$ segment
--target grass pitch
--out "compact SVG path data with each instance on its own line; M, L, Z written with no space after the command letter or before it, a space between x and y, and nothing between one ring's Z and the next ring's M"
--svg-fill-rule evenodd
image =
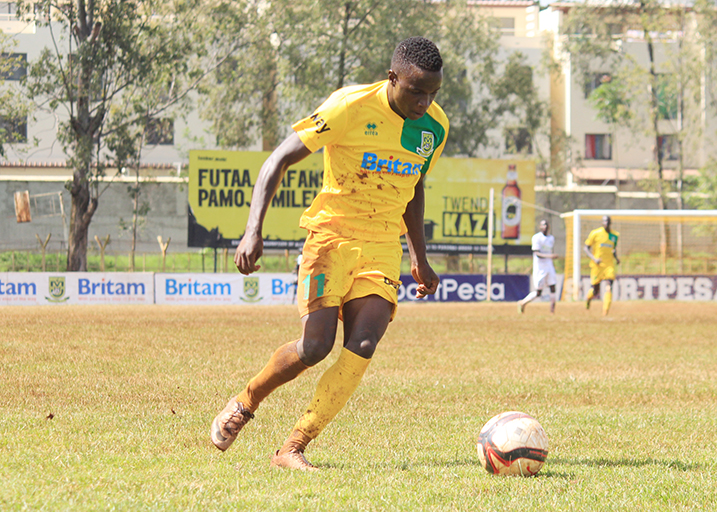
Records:
M402 304L357 392L337 418L307 450L307 458L322 469L311 475L270 469L268 463L311 398L320 374L336 359L340 342L328 359L270 395L231 449L222 454L211 445L208 433L211 419L264 363L279 344L298 337L300 324L294 307L168 307L162 306L0 307L0 509L7 510L434 510L717 510L717 303L616 302L608 318L600 318L600 303L587 312L582 304L560 303L553 317L545 304L530 304L524 315L517 315L514 304ZM475 446L480 428L492 416L506 410L524 411L539 419L551 439L548 461L536 478L491 477L479 464Z

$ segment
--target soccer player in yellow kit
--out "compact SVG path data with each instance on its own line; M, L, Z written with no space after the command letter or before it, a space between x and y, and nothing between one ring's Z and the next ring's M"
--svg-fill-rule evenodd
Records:
M602 227L592 230L585 242L584 250L590 259L591 274L590 278L592 287L588 293L586 306L589 310L591 300L600 295L600 282L606 281L606 289L603 301L603 316L607 316L612 300L612 285L616 277L615 265L619 263L616 251L619 233L611 229L611 218L605 214L602 219Z
M277 348L267 364L219 414L211 425L211 440L221 450L226 450L263 401L272 391L326 358L333 348L339 318L343 321L343 348L336 363L325 372L319 382L313 399L282 447L272 457L271 466L309 471L317 470L303 455L306 447L340 411L356 389L396 309L402 251L399 237L405 233L410 256L411 274L418 284L417 297L435 293L440 280L427 261L424 233L424 176L430 172L445 145L449 123L442 109L433 101L442 83L442 60L436 45L423 37L413 37L399 43L393 55L387 80L374 84L345 87L333 93L313 114L293 125L294 132L273 152L263 165L253 193L247 226L233 261L242 274L249 274L260 268L255 264L263 252L262 227L265 214L287 168L324 147L324 177L322 189L299 222L308 232L299 269L297 298L302 324L301 338Z

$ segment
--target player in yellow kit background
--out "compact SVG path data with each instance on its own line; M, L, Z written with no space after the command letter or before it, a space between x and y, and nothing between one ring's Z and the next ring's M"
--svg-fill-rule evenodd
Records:
M592 286L588 293L586 306L589 310L591 300L600 295L600 284L603 280L607 283L603 301L603 315L607 316L612 300L612 285L616 277L615 265L620 263L616 251L619 233L611 229L611 218L605 214L602 219L602 227L592 230L585 242L584 250L590 259L591 276L590 277Z
M435 292L440 280L427 261L424 233L424 179L443 150L448 132L448 121L442 109L433 101L442 83L442 60L436 44L420 36L401 41L394 52L387 80L374 84L345 87L335 92L311 115L293 125L294 132L272 153L262 167L253 193L248 223L233 261L244 275L258 270L256 263L263 251L262 226L266 212L287 168L324 147L324 179L322 189L301 218L300 225L308 231L299 268L297 298L302 324L301 338L279 347L264 367L212 422L211 440L219 449L226 450L269 393L327 357L333 348L339 318L343 321L343 348L337 362L322 375L313 399L282 447L272 457L271 466L309 471L318 469L303 456L306 447L340 411L356 389L396 310L402 251L399 237L405 233L418 298Z

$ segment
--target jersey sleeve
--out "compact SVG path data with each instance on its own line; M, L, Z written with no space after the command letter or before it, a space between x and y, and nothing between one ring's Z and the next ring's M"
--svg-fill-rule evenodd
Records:
M335 92L320 106L315 110L313 114L295 123L292 127L307 148L312 152L332 143L339 139L345 130L348 118L346 97L341 90Z
M594 230L592 231L591 231L588 237L585 241L585 245L592 247L593 244L595 239L596 233L596 231Z
M534 235L533 236L531 242L532 246L531 247L532 251L540 251L540 241L537 235L538 234Z

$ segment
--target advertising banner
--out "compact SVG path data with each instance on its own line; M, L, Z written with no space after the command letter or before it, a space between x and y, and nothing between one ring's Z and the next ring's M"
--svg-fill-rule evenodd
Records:
M420 299L415 298L417 284L411 275L401 275L402 283L398 293L399 302L405 301L410 302L422 301L441 302L472 302L485 301L488 294L485 275L477 275L449 274L440 276L441 281L436 293ZM492 301L504 301L508 302L521 300L530 290L530 276L524 275L493 275L490 293Z
M275 305L295 303L296 274L286 273L262 273L245 276L241 274L211 274L201 273L193 274L159 273L155 275L155 295L157 304L194 305L215 305L248 304Z
M669 276L640 275L622 275L617 277L613 287L613 300L619 301L638 300L653 300L706 301L717 300L717 276L711 275ZM581 283L582 297L586 297L590 287L590 276L582 276Z
M524 207L523 202L534 205L535 163L527 160L495 160L441 157L426 181L425 230L429 252L462 252L487 253L489 192L494 188L494 250L496 254L530 254L530 243L535 227L534 209ZM189 208L188 243L189 247L235 247L243 234L249 212L252 192L262 165L270 153L205 150L194 150L190 152L188 196ZM299 227L299 219L323 185L323 154L316 153L288 169L268 211L264 225L265 248L301 248L306 232Z
M107 304L154 304L154 282L152 273L69 273L0 273L0 305Z
M535 204L535 165L533 161L521 160L493 160L466 158L440 158L432 173L426 178L425 211L426 237L429 249L434 252L464 252L487 253L489 200L490 189L494 188L494 253L499 254L531 254L530 245L535 229L535 209L523 207L523 202Z
M243 235L248 217L252 192L262 165L270 153L208 150L190 150L188 195L189 207L188 246L193 247L236 247ZM304 210L309 206L322 187L323 173L323 154L315 153L288 169L266 215L264 224L265 248L301 248L307 232L299 227L299 219Z

